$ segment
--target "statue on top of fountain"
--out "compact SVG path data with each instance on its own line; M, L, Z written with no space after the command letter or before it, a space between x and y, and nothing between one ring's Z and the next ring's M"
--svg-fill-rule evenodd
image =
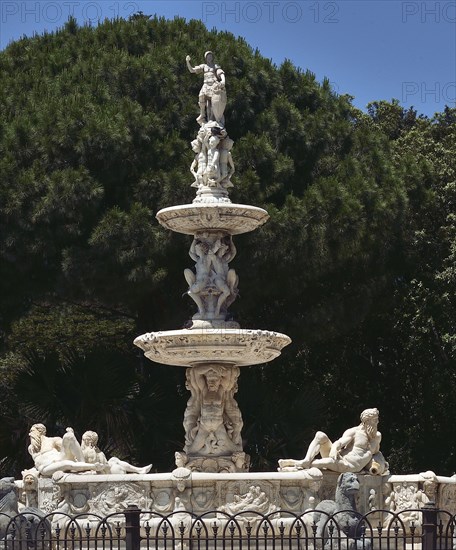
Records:
M234 142L228 136L225 127L224 112L226 105L225 74L221 68L214 63L214 54L209 51L205 53L205 63L192 67L189 56L186 57L187 67L191 73L203 73L204 77L203 84L199 94L200 115L196 118L201 127L196 138L191 143L192 149L195 154L190 170L195 179L191 186L198 188L197 197L194 202L205 202L222 201L229 202L227 189L233 186L230 179L235 170L234 163L230 152Z
M204 76L203 85L199 93L199 98L200 114L196 121L201 125L211 121L216 121L219 125L224 126L224 112L226 105L225 76L224 72L219 65L215 64L213 52L207 51L204 55L205 63L194 67L190 63L191 59L189 55L185 56L188 69L191 73L203 73Z
M386 474L388 470L388 464L380 451L381 434L377 429L379 418L379 411L375 408L364 410L360 416L361 424L345 431L341 437L333 443L324 432L317 432L307 451L306 455L303 460L285 459L279 459L279 471L295 471L314 467L339 472L357 472L365 471L374 475ZM319 453L322 458L316 458Z

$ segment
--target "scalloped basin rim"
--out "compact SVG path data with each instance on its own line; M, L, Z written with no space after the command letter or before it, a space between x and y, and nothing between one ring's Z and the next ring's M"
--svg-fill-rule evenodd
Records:
M162 209L156 214L156 218L162 226L173 231L193 235L198 232L204 231L209 229L226 231L231 234L240 234L252 231L259 227L268 221L269 215L266 210L255 206L229 203L196 203L167 207Z
M157 363L188 367L210 362L229 364L235 366L246 366L268 362L278 357L284 347L291 343L291 339L287 335L271 331L255 329L181 329L183 330L160 331L143 334L134 340L134 344L144 350L147 358Z

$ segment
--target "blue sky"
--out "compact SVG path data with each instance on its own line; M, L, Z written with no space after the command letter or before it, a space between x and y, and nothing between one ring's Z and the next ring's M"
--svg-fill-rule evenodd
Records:
M6 47L9 42L22 36L52 30L64 24L71 12L80 23L119 16L126 17L140 10L147 14L156 14L171 18L176 15L203 20L207 27L226 30L242 36L265 56L280 64L286 57L299 67L312 70L320 81L327 75L337 92L355 96L354 105L364 109L369 101L397 98L404 106L414 106L419 112L431 116L446 105L456 106L456 1L342 0L270 0L248 1L188 0L106 1L74 0L0 0L1 11L0 30L0 49Z

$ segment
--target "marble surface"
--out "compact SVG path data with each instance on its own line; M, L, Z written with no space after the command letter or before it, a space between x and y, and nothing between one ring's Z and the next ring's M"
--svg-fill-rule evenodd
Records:
M30 443L28 450L34 462L34 470L24 470L23 474L33 478L41 476L48 477L65 472L89 472L93 474L125 474L129 473L144 474L148 473L152 466L151 464L144 467L137 467L116 457L112 457L108 460L105 455L98 447L98 434L93 431L87 431L83 434L81 443L77 441L72 427L67 427L63 437L57 436L49 437L45 426L41 423L33 424L30 430Z
M218 474L192 471L184 467L180 467L168 473L114 475L63 473L55 474L52 478L44 477L34 478L33 483L25 482L27 471L24 472L24 481L16 481L23 505L31 501L46 513L61 511L69 514L86 513L106 514L123 511L130 504L135 504L145 511L167 514L179 509L199 514L215 510L248 510L253 499L258 498L258 506L265 508L272 505L282 510L297 513L316 508L321 501L334 498L339 474L314 468L294 472L226 473ZM397 512L406 508L421 508L432 496L437 506L452 513L456 513L456 476L451 477L439 476L430 471L418 474L373 476L368 474L357 474L360 486L356 499L358 511L362 514L370 513L371 521L386 521L387 515L376 511L385 509ZM415 517L410 516L410 523Z
M184 270L184 275L189 287L187 293L196 303L199 311L191 318L196 321L223 322L228 318L228 307L234 302L238 295L238 285L239 279L234 269L230 268L229 264L236 255L236 250L231 236L224 231L201 231L195 235L188 254L195 262L195 271L188 268Z
M161 209L156 215L157 220L164 227L175 232L192 235L205 230L213 230L224 231L228 234L235 235L252 231L258 228L268 221L269 216L265 209L248 205L230 203L217 204L209 203L178 205Z
M324 432L318 431L309 446L306 455L302 460L288 459L280 459L278 469L282 471L290 471L315 467L336 472L357 472L366 471L374 475L388 474L388 464L380 451L381 434L377 429L379 421L379 411L375 408L363 410L360 416L361 423L357 426L347 429L340 438L333 442Z
M248 366L268 362L278 357L282 349L292 341L289 337L281 333L256 329L181 329L183 330L162 331L147 333L136 338L133 343L142 349L148 359L158 363L178 366L189 367L206 362L215 362L237 366Z

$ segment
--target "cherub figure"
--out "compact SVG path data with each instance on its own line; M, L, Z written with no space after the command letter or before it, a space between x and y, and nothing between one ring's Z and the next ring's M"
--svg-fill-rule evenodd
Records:
M196 139L191 142L192 149L195 154L195 156L190 168L190 171L193 175L195 179L191 186L194 187L199 188L204 185L204 176L206 171L207 165L207 158L206 153L203 149L203 145L202 141Z
M221 179L220 183L224 188L234 187L230 180L235 171L235 168L231 153L231 148L233 147L234 141L227 137L222 140L220 147L220 173Z

